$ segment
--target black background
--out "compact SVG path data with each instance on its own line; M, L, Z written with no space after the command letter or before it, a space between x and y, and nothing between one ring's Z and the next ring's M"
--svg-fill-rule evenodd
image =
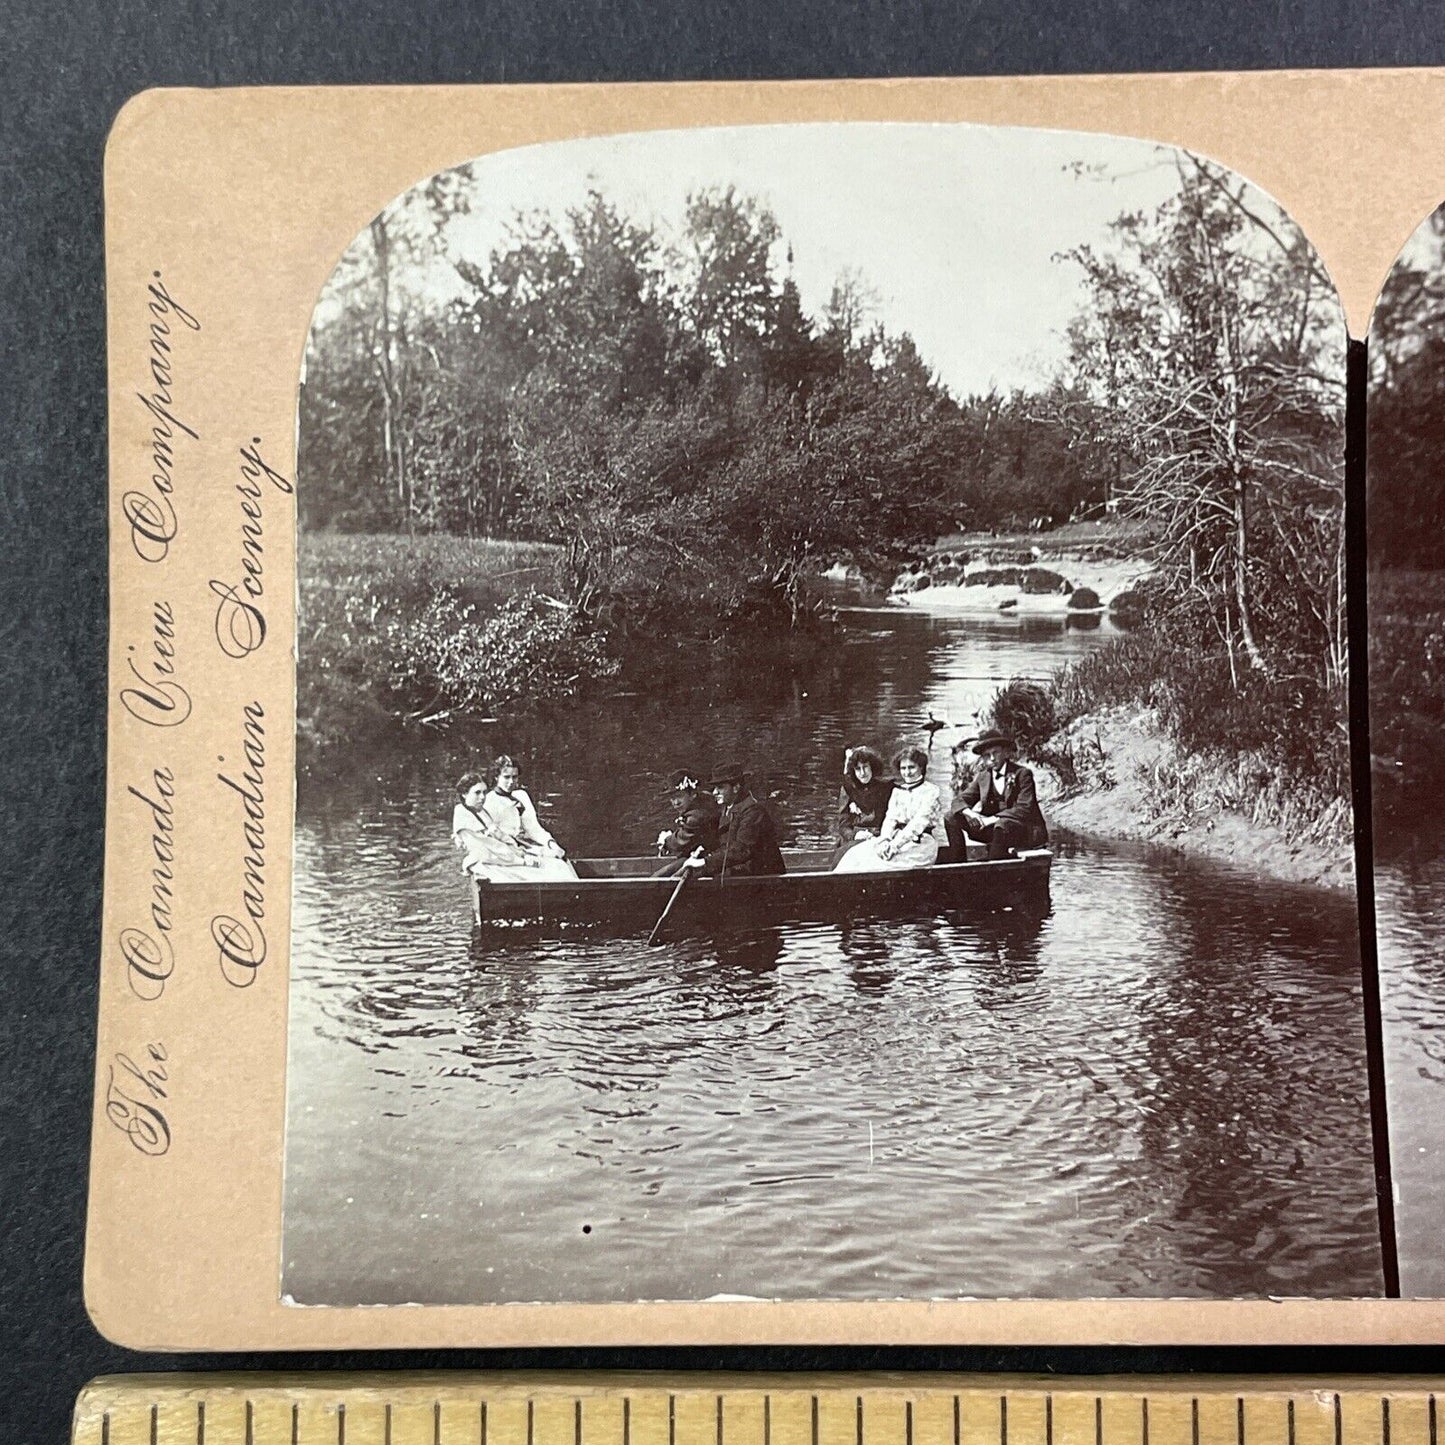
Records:
M171 0L71 6L15 0L0 8L0 572L0 788L0 1150L0 1437L6 1444L63 1442L76 1390L95 1373L146 1369L428 1367L929 1368L1053 1370L1445 1370L1445 1350L718 1350L470 1352L327 1356L148 1357L108 1346L89 1325L80 1294L98 948L104 765L107 517L101 160L108 124L129 95L151 86L771 78L891 75L962 75L1445 64L1445 9L1435 0L1312 3L1302 0L964 0L726 0L671 6L632 0L502 0L470 6L438 0L259 0L250 6Z

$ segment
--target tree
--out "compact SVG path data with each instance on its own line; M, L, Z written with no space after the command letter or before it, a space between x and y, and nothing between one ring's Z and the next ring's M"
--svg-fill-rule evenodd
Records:
M1438 525L1421 524L1445 516L1445 470L1439 462L1445 431L1445 207L1433 213L1408 254L1394 266L1378 299L1369 334L1370 373L1368 454L1369 460L1369 544L1373 565L1445 568L1445 539Z
M740 195L732 185L723 190L712 188L688 195L685 220L684 305L694 331L720 366L734 366L757 348L773 323L778 301L772 274L771 253L782 233L773 214L754 199Z
M1177 599L1194 597L1215 624L1232 665L1238 648L1248 668L1264 674L1307 668L1323 655L1326 681L1341 684L1346 662L1343 559L1344 318L1314 253L1298 230L1239 178L1200 158L1180 154L1178 193L1151 215L1120 218L1109 251L1079 248L1067 256L1082 269L1089 300L1070 333L1074 385L1096 405L1099 430L1121 458L1120 506L1156 527L1162 576Z

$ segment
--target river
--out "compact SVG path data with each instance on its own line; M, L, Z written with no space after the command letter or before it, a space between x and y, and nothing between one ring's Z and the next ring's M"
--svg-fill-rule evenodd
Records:
M1364 1295L1381 1292L1354 901L1164 851L1060 838L1047 917L1000 913L760 928L648 948L642 939L500 931L473 948L465 887L448 839L453 779L488 751L514 752L543 817L573 853L644 852L667 814L661 784L673 767L742 761L799 844L827 838L844 745L919 740L929 713L952 724L934 746L935 776L946 782L947 748L1010 676L1042 676L1109 636L1048 619L945 617L863 610L846 613L840 644L804 679L763 663L720 684L699 656L694 687L612 699L559 722L346 756L298 788L283 1266L284 1293L303 1305L616 1299Z
M1388 1101L1401 1291L1406 1296L1445 1298L1445 1259L1439 1245L1445 1230L1445 1006L1445 836L1393 834L1387 821L1377 818L1376 910Z

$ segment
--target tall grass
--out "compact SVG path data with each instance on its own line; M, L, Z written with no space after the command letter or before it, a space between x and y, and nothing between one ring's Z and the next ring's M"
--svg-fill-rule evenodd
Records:
M1301 840L1333 844L1348 842L1351 827L1347 699L1343 689L1328 689L1309 676L1269 675L1253 672L1206 647L1183 647L1148 630L1120 637L1058 673L1051 694L1058 728L1111 708L1149 708L1177 748L1149 782L1161 816L1212 809L1237 813L1256 825L1268 823ZM1064 771L1083 772L1080 759L1070 757Z

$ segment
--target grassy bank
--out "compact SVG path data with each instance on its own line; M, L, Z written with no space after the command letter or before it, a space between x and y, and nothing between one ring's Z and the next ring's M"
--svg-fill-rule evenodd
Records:
M616 670L602 638L578 633L566 608L554 599L558 550L545 545L445 536L308 534L299 545L298 734L303 746L322 747L344 741L367 729L401 723L438 724L461 712L482 716L572 694L586 681Z
M512 716L561 703L625 672L628 687L694 685L704 672L724 678L730 666L741 665L740 685L753 685L759 667L791 672L814 663L831 636L829 625L810 609L797 627L773 594L718 598L702 592L655 597L619 596L604 619L582 620L563 600L563 549L548 545L448 536L312 534L301 537L299 561L298 739L304 751L314 752L380 729Z
M1256 867L1280 877L1346 887L1354 876L1345 698L1294 678L1248 678L1230 672L1228 658L1203 648L1181 648L1145 631L1116 640L1059 673L1050 688L1013 683L995 698L992 721L1018 736L1052 781L1049 815L1063 826L1109 836L1159 842Z
M1422 799L1434 799L1445 782L1445 572L1397 569L1372 571L1369 579L1370 653L1370 723L1377 844L1389 845L1391 833L1417 833L1422 827L1445 833L1438 807Z

